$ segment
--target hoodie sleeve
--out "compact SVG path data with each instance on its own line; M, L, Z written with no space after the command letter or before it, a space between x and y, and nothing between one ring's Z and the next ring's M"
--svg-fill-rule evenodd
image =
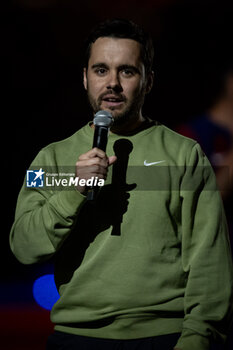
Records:
M84 202L86 197L79 193L74 186L67 190L51 190L40 188L26 188L26 178L18 197L14 222L10 234L10 246L13 253L20 262L24 264L32 264L46 259L52 256L57 250L69 234L71 230L79 210ZM54 161L52 156L48 149L43 149L35 159L31 165L31 169L38 165L45 166L51 166Z
M232 316L233 273L232 270L232 261L227 226L221 198L217 187L214 173L209 162L197 143L193 147L182 183L181 193L182 201L182 260L183 268L188 277L185 291L184 306L184 310L185 314L183 324L183 330L175 348L183 350L209 350L211 341L225 341Z

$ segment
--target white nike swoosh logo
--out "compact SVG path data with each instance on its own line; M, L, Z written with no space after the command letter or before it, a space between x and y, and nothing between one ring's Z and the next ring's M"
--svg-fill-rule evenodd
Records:
M164 162L166 161L164 160L159 161L148 163L145 159L144 164L145 166L149 166L157 164Z

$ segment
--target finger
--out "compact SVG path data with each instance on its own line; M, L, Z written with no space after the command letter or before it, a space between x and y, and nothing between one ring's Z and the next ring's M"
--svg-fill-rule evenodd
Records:
M96 148L94 148L85 153L81 155L80 154L79 160L83 160L92 158L97 157L101 158L102 159L106 157L106 156L105 152L100 149Z
M95 166L91 166L87 168L88 167L81 168L79 172L88 176L88 175L91 176L99 176L97 177L104 175L102 176L106 176L107 174L107 168L104 168L97 165L93 165Z
M84 178L87 179L94 176L95 178L95 176L103 178L105 178L107 174L108 169L106 168L108 167L102 167L98 165L94 165L90 166L76 167L76 173L80 178Z
M103 159L102 159L98 157L94 157L96 158L91 158L80 160L76 162L76 166L81 168L82 167L86 167L95 166L93 165L105 168L109 167L108 166L108 159L107 157Z
M117 157L115 156L112 156L108 157L108 164L109 166L113 164L117 161Z

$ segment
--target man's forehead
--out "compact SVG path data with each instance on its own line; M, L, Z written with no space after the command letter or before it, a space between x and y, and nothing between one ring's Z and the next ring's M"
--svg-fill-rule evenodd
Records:
M133 61L135 64L137 61L141 61L141 44L136 41L132 39L119 38L105 37L100 37L92 44L90 54L90 59L91 61L95 60L99 61L108 60L110 61L127 60L129 63Z

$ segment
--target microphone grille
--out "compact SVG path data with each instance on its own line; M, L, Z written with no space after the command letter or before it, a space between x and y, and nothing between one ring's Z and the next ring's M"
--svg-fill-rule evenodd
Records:
M99 126L110 127L113 123L113 118L110 112L103 110L99 110L95 115L93 121L94 125Z

